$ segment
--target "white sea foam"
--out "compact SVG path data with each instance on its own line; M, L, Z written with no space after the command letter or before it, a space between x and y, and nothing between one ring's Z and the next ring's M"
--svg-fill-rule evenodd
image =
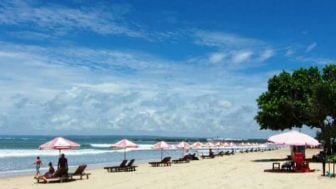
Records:
M150 150L152 146L151 144L140 144L139 143L138 148L133 148L127 149L128 151L131 150ZM111 148L111 145L113 144L90 144L91 147L96 148Z
M41 156L56 156L60 153L59 152L58 150L47 150L27 149L0 149L0 158L13 157L20 157ZM64 152L68 155L76 156L83 155L101 154L105 153L109 153L124 152L124 150L122 149L114 149L110 148L112 149L87 149L69 150L65 150L61 151ZM144 145L139 145L139 147L138 148L134 148L126 149L126 151L145 150L149 150L151 149L151 145L143 144ZM93 145L101 146L108 145L106 144L95 144Z
M96 148L107 148L111 147L111 144L90 144L91 147Z
M13 157L20 157L39 156L56 156L60 153L59 152L58 150L43 150L25 149L4 149L0 150L0 158ZM98 154L115 152L116 151L106 150L100 150L88 149L85 149L81 150L65 150L61 152L65 152L68 155L81 155L88 154L86 155L94 154Z

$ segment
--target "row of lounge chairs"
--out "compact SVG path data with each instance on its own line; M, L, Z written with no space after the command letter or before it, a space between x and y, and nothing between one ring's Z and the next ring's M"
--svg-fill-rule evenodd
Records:
M86 179L90 179L89 178L90 173L86 173L85 170L87 166L86 164L82 164L84 165L79 165L77 169L74 172L66 173L61 169L56 170L56 171L52 176L47 178L48 177L42 176L42 175L35 178L39 184L40 183L42 182L44 183L55 182L60 181L58 182L62 182L75 179L73 178L78 176L81 181L84 178L82 177L86 177Z
M123 160L120 164L119 166L113 166L105 167L103 168L107 170L107 172L129 172L136 171L136 166L133 165L135 161L135 159L131 159L128 163L128 160Z

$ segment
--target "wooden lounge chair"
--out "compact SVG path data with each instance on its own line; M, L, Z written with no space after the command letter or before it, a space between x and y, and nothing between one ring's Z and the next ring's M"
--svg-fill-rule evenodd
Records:
M70 173L68 173L69 178L72 179L73 179L74 176L79 176L81 181L84 175L85 177L86 175L86 179L90 179L89 178L90 173L85 173L84 170L85 170L87 166L88 165L84 164L79 166L78 167L75 171L76 172Z
M172 160L172 162L176 164L183 163L189 163L190 162L189 157L189 155L185 155L183 158L179 158L179 159Z
M58 182L63 182L69 179L69 177L68 176L64 174L64 170L60 169L57 169L53 176L51 177L46 178L46 177L42 175L36 178L34 179L36 179L38 183L46 183L55 182L60 181Z
M203 159L206 159L215 158L215 155L214 154L211 154L207 155L201 155L202 160Z
M167 166L171 166L171 157L166 157L161 160L162 161L156 162L149 162L149 164L153 167Z
M122 167L121 167L115 172L120 172L124 171L125 172L129 172L136 171L136 167L138 167L133 165L135 161L135 159L131 159L126 166Z
M126 167L127 161L128 160L123 160L120 164L119 166L115 166L105 167L103 168L105 169L109 172L119 172L124 168Z
M135 159L133 159L127 164L126 169L126 171L136 171L136 167L138 166L134 166Z
M217 154L214 155L216 156L220 156L220 157L224 156L224 152L222 151L221 151Z

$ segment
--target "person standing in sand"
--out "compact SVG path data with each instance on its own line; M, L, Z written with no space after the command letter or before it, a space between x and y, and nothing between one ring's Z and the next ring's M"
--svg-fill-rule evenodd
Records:
M67 175L68 171L68 164L67 157L66 159L64 154L61 154L61 155L58 161L58 169L61 169L63 173L63 175Z
M40 176L40 169L42 162L42 161L38 155L34 163L35 164L36 172L35 177L33 178L38 178L36 177Z

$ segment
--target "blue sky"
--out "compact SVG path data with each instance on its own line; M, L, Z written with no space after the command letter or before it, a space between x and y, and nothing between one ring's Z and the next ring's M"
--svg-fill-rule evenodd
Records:
M158 1L150 0L85 2L80 0L67 2L51 1L0 1L0 134L107 134L158 135L207 137L254 138L266 137L272 132L260 131L254 117L257 111L256 99L266 88L268 78L282 70L290 71L300 67L316 66L320 67L335 62L334 50L336 27L335 3L331 1L218 1L214 0L208 1Z

